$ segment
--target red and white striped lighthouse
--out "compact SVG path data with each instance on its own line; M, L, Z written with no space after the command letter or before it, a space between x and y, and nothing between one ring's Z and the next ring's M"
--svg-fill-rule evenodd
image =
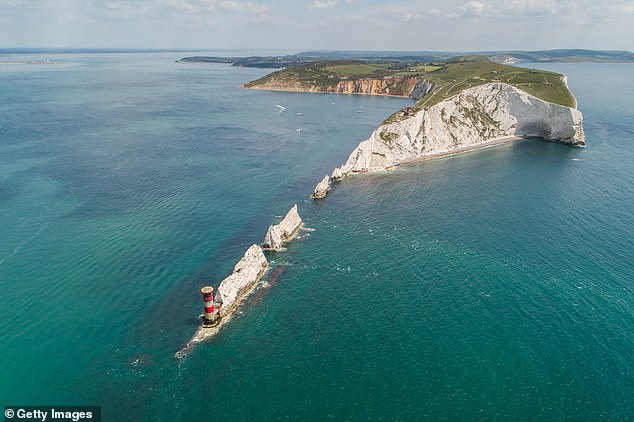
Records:
M214 288L211 286L206 286L202 288L201 287L200 291L202 295L204 304L204 315L203 326L211 326L215 325L215 310L213 292Z

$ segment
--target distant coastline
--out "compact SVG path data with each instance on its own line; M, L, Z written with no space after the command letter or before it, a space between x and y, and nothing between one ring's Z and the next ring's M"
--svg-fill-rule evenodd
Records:
M506 64L539 63L634 63L634 52L621 50L556 49L552 50L526 51L522 50L496 51L454 52L430 51L307 51L294 54L286 54L271 56L251 56L247 57L235 56L192 56L180 58L177 62L212 63L229 63L235 66L267 68L284 68L308 64L319 61L330 60L357 60L410 62L443 61L456 56L465 56L474 55L486 57L495 63Z
M54 64L57 62L45 60L47 61L0 61L0 65L28 65L47 64Z

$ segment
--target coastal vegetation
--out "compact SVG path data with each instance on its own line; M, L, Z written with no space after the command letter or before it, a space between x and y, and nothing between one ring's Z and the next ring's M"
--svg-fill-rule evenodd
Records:
M379 81L385 86L393 87L406 85L412 87L411 78L416 78L418 82L426 81L432 84L433 88L424 93L416 105L416 109L428 108L467 89L489 83L505 83L516 87L542 100L559 105L575 107L576 103L562 75L557 73L505 65L493 62L482 55L453 57L443 62L369 62L357 60L322 61L280 70L248 83L245 88L266 89L273 87L278 90L284 90L284 86L303 87L308 91L316 92L343 92L340 87L342 82L357 81ZM393 89L382 94L410 96L411 92ZM351 93L369 93L382 95L375 89L370 92L348 92Z
M575 108L575 99L564 81L563 76L558 73L497 64L490 61L474 61L470 62L460 62L448 64L436 70L427 73L423 76L436 85L436 89L421 99L416 107L427 108L466 89L488 83L502 82L516 87L542 100L556 104Z
M361 60L369 62L399 62L404 63L450 61L455 57L468 58L483 57L497 63L507 64L530 63L584 62L607 63L634 63L634 53L629 51L604 50L560 49L558 50L530 51L515 51L475 52L468 55L448 52L410 51L311 51L288 55L236 57L192 56L181 58L176 62L211 63L225 63L240 67L275 68L284 68L291 67L329 60Z

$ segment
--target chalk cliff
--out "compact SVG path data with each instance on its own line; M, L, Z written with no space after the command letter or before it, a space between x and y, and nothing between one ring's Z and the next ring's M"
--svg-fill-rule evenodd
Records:
M319 199L325 197L330 189L330 178L327 174L322 180L323 181L319 182L315 189L313 195L312 193L311 198L315 199Z
M284 250L283 245L292 239L293 237L301 227L303 223L299 215L297 203L288 212L282 221L277 225L271 225L269 228L265 237L263 245L264 249L276 251L280 251Z
M255 287L257 283L268 267L268 262L265 257L261 248L257 245L252 245L246 252L242 259L236 264L231 275L230 275L221 282L217 294L216 301L221 302L220 312L220 316L224 318L234 313L242 297Z
M351 173L377 171L401 164L489 143L495 140L511 137L537 137L574 146L585 146L581 112L575 108L558 105L541 100L513 86L502 83L489 83L465 90L426 109L408 109L398 113L374 131L369 139L360 143L350 156L345 164L333 171L332 180L339 180Z

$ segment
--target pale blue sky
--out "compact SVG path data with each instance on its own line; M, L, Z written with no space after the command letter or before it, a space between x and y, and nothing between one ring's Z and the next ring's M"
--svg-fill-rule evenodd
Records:
M404 50L492 50L572 48L615 49L634 50L634 0L621 0L602 2L587 0L469 0L454 1L404 0L387 1L371 0L262 0L254 1L232 0L0 0L0 47L86 47L109 48L270 49L305 50L309 49Z

